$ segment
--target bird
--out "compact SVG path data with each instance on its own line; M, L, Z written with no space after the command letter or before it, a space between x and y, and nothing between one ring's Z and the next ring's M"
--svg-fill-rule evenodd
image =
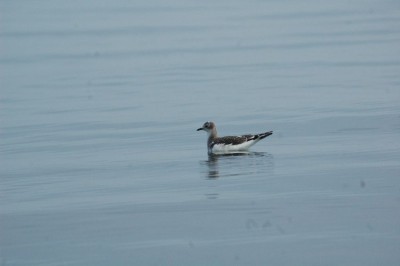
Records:
M204 125L196 130L198 131L205 130L208 134L207 146L208 154L226 154L240 152L246 152L248 149L259 141L273 134L273 131L270 131L258 134L251 134L236 136L232 136L218 137L215 122L208 121L203 124Z

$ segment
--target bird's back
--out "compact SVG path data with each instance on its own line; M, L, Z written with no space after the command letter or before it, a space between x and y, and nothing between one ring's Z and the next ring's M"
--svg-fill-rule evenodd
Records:
M245 151L262 139L272 134L272 131L254 135L247 134L249 135L233 136L227 136L218 138L211 139L209 142L209 152L214 153L222 153L240 151Z

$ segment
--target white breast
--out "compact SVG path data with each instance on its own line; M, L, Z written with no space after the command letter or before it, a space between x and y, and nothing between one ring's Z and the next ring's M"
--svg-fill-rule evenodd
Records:
M254 140L251 140L237 145L227 144L228 145L222 144L215 144L212 148L210 152L213 153L229 153L241 151L245 151L247 150L258 141Z

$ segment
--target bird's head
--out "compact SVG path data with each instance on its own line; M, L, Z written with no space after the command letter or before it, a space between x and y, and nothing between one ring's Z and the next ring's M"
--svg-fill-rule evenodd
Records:
M202 127L197 129L197 131L203 130L207 132L208 133L212 132L215 128L215 126L214 122L212 122L208 121L204 123Z

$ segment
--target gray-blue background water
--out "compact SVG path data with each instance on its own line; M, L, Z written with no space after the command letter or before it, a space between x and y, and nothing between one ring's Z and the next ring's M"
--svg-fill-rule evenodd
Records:
M373 265L400 265L400 5L398 1L178 1L63 1L59 0L21 1L2 0L0 5L0 256L2 265ZM206 134L194 131L208 120L216 121L220 135L253 133L274 130L274 134L256 145L248 155L208 158L206 151Z

